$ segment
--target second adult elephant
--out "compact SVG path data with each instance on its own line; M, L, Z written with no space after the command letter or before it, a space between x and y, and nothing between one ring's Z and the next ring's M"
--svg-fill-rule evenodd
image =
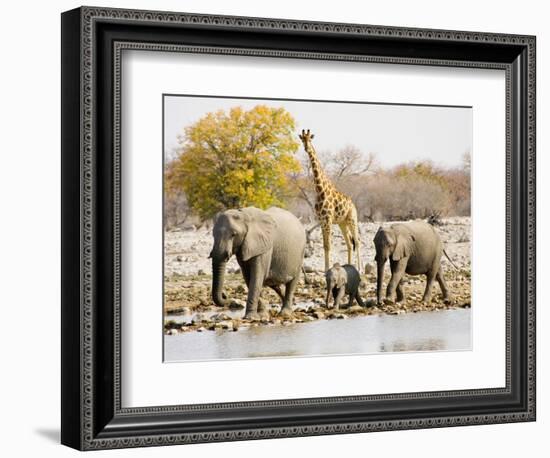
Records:
M376 251L377 273L377 300L380 305L382 301L382 287L385 261L390 260L391 278L387 287L386 298L388 302L393 302L397 292L397 302L404 299L402 284L403 275L406 273L410 275L427 275L426 286L422 301L427 302L431 300L431 292L434 281L438 280L445 302L450 301L450 295L444 279L440 261L444 251L440 237L431 225L422 221L415 221L406 223L396 223L386 228L380 227L374 238L374 243Z
M213 228L214 244L211 253L213 271L212 286L212 298L216 305L224 306L227 302L223 293L223 286L226 263L232 255L235 255L248 288L248 293L245 317L251 319L269 318L269 314L259 299L262 286L268 286L275 290L283 301L281 312L282 316L289 316L292 312L293 295L299 280L306 243L305 229L301 223L292 213L277 207L272 207L264 211L254 207L231 209L219 214L216 219ZM285 285L284 295L279 287Z

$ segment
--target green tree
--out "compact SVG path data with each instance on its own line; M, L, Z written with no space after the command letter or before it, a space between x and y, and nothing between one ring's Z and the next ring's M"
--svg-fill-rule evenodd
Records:
M292 116L284 109L259 105L247 111L240 107L235 107L226 112L222 110L209 113L192 125L185 128L180 144L179 156L166 169L165 192L169 195L181 189L185 192L189 206L203 219L211 218L215 213L226 209L253 205L262 208L272 205L284 206L284 198L288 193L289 184L288 179L289 174L300 170L300 165L294 155L299 146L294 136L295 122Z

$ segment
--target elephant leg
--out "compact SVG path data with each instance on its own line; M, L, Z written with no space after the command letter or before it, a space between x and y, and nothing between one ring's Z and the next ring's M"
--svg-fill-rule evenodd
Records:
M284 296L281 290L281 289L280 285L270 285L269 287L274 291L275 291L281 300L282 301L284 300Z
M398 261L391 261L390 263L392 274L390 281L387 288L386 301L388 303L394 303L395 299L396 290L401 281L406 269L408 258L403 258Z
M249 261L248 278L248 295L246 305L246 309L245 318L252 320L256 320L260 319L257 309L261 290L263 285L264 277L262 273L264 270L259 256Z
M365 307L366 305L363 301L360 295L358 290L355 294L355 299L357 302L361 307Z
M353 305L354 300L356 299L355 294L351 293L349 294L349 298L347 306L348 309L352 307Z
M293 304L294 292L298 283L299 277L298 275L285 285L285 293L283 301L283 305L280 313L282 317L288 318L292 316L292 308Z
M338 310L339 308L340 303L345 294L345 287L341 287L339 288L334 300L334 306L335 310Z
M327 309L330 307L330 298L332 294L331 294L332 292L330 287L327 287L326 294L326 296L325 305Z
M380 305L382 304L382 291L383 287L384 271L385 260L377 260L377 304Z
M284 300L284 296L280 285L269 285L270 288L277 293L282 302ZM269 310L258 309L259 315L260 315L260 319L270 319L270 315Z
M269 301L268 301L261 297L261 293L260 291L260 296L258 300L258 305L257 310L259 317L260 321L269 321L271 317L270 312Z
M348 226L343 223L339 225L347 248L347 262L348 264L352 264L352 256L353 250L351 236Z
M433 285L437 272L438 271L430 270L426 275L427 279L426 282L426 286L422 301L422 302L427 303L431 302L431 293Z
M438 282L442 291L443 299L446 304L451 303L451 298L446 284L443 275L442 268L440 267L436 275L436 279Z
M403 301L405 297L403 289L404 280L402 279L397 286L396 292L397 294L397 302L399 302Z
M331 238L332 227L331 222L323 222L321 228L323 237L323 241L325 260L325 272L329 270L330 266Z

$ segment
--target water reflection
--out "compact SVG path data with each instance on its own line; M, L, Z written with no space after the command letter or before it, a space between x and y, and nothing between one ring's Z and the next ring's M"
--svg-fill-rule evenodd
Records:
M438 338L420 340L415 342L409 341L399 340L392 342L381 342L379 350L381 352L423 351L429 351L446 350L446 343L444 339Z
M236 332L228 332L223 330L199 332L190 332L173 336L164 335L165 351L165 361L179 361L270 357L307 356L319 355L417 351L466 350L471 349L470 328L470 309L459 309L436 312L424 312L395 315L363 316L342 320L322 320L306 323L298 323L287 326L261 326L242 329Z

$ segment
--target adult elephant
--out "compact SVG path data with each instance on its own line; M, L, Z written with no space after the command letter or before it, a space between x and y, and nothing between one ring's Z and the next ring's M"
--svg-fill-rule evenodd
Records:
M377 273L377 298L378 304L382 304L382 287L384 272L384 267L386 260L390 259L391 278L387 287L386 298L387 302L393 303L397 292L397 301L404 300L404 295L402 284L403 274L416 275L425 274L427 278L425 291L423 297L423 302L431 301L431 292L434 281L438 281L442 292L444 301L449 302L450 296L444 279L440 261L444 250L440 237L431 224L421 221L415 221L406 223L396 223L386 228L380 227L374 238L374 243L376 251Z
M291 316L293 297L300 275L306 243L306 237L303 225L293 214L280 208L272 207L265 211L252 207L228 210L217 215L213 229L214 244L211 253L213 274L212 281L212 297L215 304L224 307L227 303L223 290L226 262L235 255L248 288L245 318L254 320L269 318L269 313L259 299L262 286L268 286L275 290L283 302L281 312L282 316ZM284 296L280 289L280 285L285 285Z

